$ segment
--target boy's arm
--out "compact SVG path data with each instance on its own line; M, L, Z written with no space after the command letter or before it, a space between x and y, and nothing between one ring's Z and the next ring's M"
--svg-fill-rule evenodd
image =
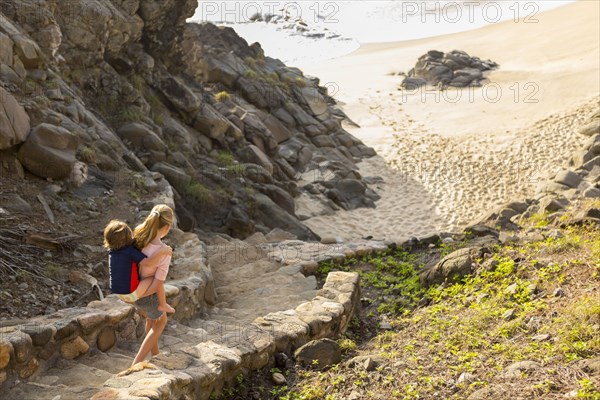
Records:
M166 245L150 257L145 258L138 263L141 268L151 267L155 267L159 264L161 259L166 256L171 256L173 252L171 247Z

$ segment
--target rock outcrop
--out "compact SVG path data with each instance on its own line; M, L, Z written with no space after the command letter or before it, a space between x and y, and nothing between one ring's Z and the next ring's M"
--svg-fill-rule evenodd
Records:
M401 86L407 89L415 89L426 84L456 87L481 86L481 82L485 79L483 72L497 68L498 64L489 60L484 61L477 57L470 56L466 52L457 50L446 53L434 50L432 50L419 58L414 68L409 71L408 75L402 83Z
M290 228L302 239L319 239L295 215L295 199L306 196L317 202L334 202L345 208L372 207L377 198L359 174L355 163L376 153L341 128L342 115L318 80L265 55L259 44L249 45L230 28L186 22L198 6L198 1L108 1L41 2L22 0L3 4L0 20L0 147L17 155L25 170L41 178L77 180L75 187L84 183L87 169L93 167L103 172L132 170L143 174L149 169L164 175L174 189L177 212L184 217L185 227L226 233L235 237L245 237L257 231L268 233L273 227ZM328 174L312 173L311 182L300 181L308 173L328 169Z

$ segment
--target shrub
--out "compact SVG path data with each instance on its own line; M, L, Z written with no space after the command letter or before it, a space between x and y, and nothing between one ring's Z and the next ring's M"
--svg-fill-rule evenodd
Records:
M128 106L117 112L116 121L122 123L131 122L135 122L139 121L143 119L144 115L141 109L137 107L133 106Z
M198 202L206 204L212 204L212 200L213 200L211 191L207 187L202 184L198 182L191 182L186 188L184 192Z
M94 148L87 146L82 149L81 154L82 161L83 161L89 164L92 164L96 162L96 154Z
M258 75L257 74L255 71L249 69L245 71L244 76L249 79L256 79Z
M228 92L224 91L222 91L214 95L216 101L221 103L226 102L231 100L231 96Z
M216 157L216 160L217 164L223 167L227 167L232 166L235 162L235 160L232 154L228 152L224 151L220 151Z
M303 88L307 86L306 80L301 77L297 77L295 80L295 83L297 87Z

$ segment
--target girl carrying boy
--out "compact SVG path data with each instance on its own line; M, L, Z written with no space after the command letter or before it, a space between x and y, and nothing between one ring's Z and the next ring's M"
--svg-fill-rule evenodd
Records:
M134 279L127 279L124 273L116 273L117 267L123 268L126 263L117 260L129 257L132 272L136 261L141 267L139 273L141 279L138 287L119 297L126 301L135 301L135 306L146 314L146 336L139 351L133 361L132 366L144 360L150 351L153 355L159 354L158 341L166 325L167 320L165 312L174 312L175 310L167 304L164 289L164 281L167 275L172 255L172 249L164 244L161 239L168 234L175 221L174 211L166 205L156 205L143 223L135 228L131 242L120 249L116 249L115 253L126 255L113 258L113 234L115 231L124 232L126 237L131 231L127 225L119 221L111 221L105 230L105 245L111 249L109 260L111 267L111 289L123 291L125 286L121 283L117 283L120 277L129 283L130 290L134 285ZM146 259L151 262L143 263Z

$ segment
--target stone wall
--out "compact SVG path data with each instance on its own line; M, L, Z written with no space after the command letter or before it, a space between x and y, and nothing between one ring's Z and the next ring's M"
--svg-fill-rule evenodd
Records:
M267 365L276 352L289 352L314 339L326 337L336 337L345 331L350 320L360 306L360 290L359 277L357 273L332 272L328 276L323 288L313 300L299 305L296 309L272 313L258 319L242 329L223 336L217 341L204 342L169 354L162 354L152 359L152 363L145 363L142 368L130 369L105 383L106 388L97 393L92 399L187 399L191 398L201 400L208 399L212 393L221 389L226 383L242 373L261 368Z

